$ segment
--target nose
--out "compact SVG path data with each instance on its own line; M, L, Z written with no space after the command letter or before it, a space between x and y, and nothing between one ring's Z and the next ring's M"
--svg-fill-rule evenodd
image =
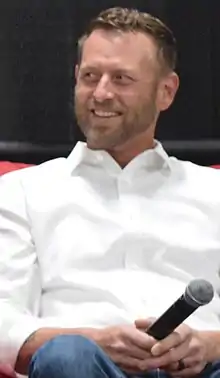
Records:
M94 98L97 102L101 102L100 103L113 98L114 97L113 88L112 90L110 79L106 76L102 76L97 85L93 93Z

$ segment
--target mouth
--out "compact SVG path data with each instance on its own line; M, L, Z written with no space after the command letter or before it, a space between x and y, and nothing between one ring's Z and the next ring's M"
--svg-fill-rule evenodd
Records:
M97 117L100 118L112 118L117 117L121 115L121 113L117 112L104 111L98 110L93 109L92 111L91 109L92 114Z

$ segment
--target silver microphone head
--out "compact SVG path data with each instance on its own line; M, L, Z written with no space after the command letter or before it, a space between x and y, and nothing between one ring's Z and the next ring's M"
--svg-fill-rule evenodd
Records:
M212 284L209 282L203 279L195 279L191 281L190 282L186 288L185 293L185 299L187 303L195 307L197 307L208 304L213 298L214 294L214 290Z

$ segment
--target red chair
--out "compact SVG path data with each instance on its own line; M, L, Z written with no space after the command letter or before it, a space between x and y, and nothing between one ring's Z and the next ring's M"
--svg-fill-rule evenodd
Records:
M31 166L31 164L21 163L6 161L0 161L0 175L16 170Z
M11 367L7 365L1 365L0 363L0 378L16 378L16 374L15 373Z

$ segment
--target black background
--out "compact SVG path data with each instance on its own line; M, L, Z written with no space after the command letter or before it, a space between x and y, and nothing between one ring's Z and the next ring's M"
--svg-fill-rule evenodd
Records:
M189 159L202 164L220 163L220 25L220 2L213 0L163 0L121 1L116 2L105 0L93 1L47 0L32 1L12 0L1 0L0 7L0 159L6 159L30 162L38 162L60 155L66 155L77 141L82 138L74 119L72 105L73 70L75 60L76 42L88 20L101 10L115 5L120 6L135 7L159 17L171 27L177 39L179 54L177 71L182 81L175 103L167 112L162 114L158 125L157 138L163 141L169 152L174 153L180 158Z

